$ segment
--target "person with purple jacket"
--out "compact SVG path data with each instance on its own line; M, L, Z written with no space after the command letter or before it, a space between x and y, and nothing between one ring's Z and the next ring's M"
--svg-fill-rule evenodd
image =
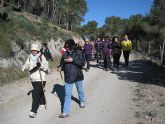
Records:
M106 38L102 43L103 51L104 64L104 68L107 72L109 70L110 56L111 42Z
M102 56L102 42L100 38L96 38L98 39L96 40L94 46L96 54L96 58L98 64L100 60L101 60Z
M84 47L83 47L86 60L87 64L87 69L86 67L85 71L89 71L90 66L90 62L92 57L93 45L89 43L89 39L86 39Z

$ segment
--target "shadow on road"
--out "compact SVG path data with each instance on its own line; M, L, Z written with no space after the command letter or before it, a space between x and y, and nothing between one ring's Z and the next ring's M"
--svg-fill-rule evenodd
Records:
M104 69L103 66L103 65L100 61L99 65L98 63L96 64L90 64L90 66L95 68Z
M59 84L55 84L54 86L53 84L53 89L51 93L57 96L58 96L59 99L61 104L61 112L62 112L64 104L65 91L64 86L63 86ZM75 98L77 97L72 96L71 99L78 104L80 103L79 99Z
M90 64L91 67L100 69L104 70L104 61L94 64ZM110 62L109 65L108 69L112 70L112 62Z
M133 60L135 61L131 61L129 67L121 67L119 71L117 72L113 72L111 73L117 74L118 78L121 80L127 80L135 82L138 82L144 84L152 84L160 86L165 87L165 68L161 67L154 63L150 61L146 60Z

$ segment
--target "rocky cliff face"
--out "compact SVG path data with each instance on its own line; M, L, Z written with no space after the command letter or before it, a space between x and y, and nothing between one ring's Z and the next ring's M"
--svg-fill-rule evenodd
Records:
M12 66L13 65L17 66L18 67L22 66L26 59L29 54L30 50L30 47L31 43L38 43L41 47L41 41L37 40L32 40L30 41L25 43L25 47L24 45L23 47L18 45L14 42L13 41L11 46L12 48L12 57L6 58L4 58L0 57L0 67L3 68L7 68ZM58 56L60 56L60 51L63 46L65 41L61 38L59 38L56 40L52 38L51 39L51 40L47 42L48 46L49 49L53 57ZM77 37L77 38L74 37L75 40L76 38L76 42L80 41L80 44L83 44L83 40Z
M31 42L32 43L36 42L37 43L41 46L41 42L37 40L33 41L35 40L31 40L30 42L26 42L24 47L22 48L20 47L23 47L18 45L14 42L13 41L11 46L12 48L12 56L7 58L0 58L0 67L3 68L7 68L13 65L18 66L16 67L20 67L25 61L29 53L30 49ZM50 49L50 53L51 52L53 57L55 56L59 56L60 54L60 50L62 47L64 43L64 39L63 41L60 37L58 40L54 40L53 37L48 43L48 48Z

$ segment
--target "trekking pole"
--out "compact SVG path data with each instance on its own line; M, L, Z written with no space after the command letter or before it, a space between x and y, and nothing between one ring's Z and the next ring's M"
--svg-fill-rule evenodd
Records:
M45 109L47 109L47 104L46 97L44 92L43 79L42 81L41 69L39 67L39 72L42 85L42 89L44 97L45 103Z
M30 74L28 74L26 78L27 83L31 84L29 83L31 83L30 78L28 75ZM28 96L32 93L33 89L30 90L26 93ZM20 66L19 68L21 68ZM18 68L17 67L17 69L18 69Z
M61 71L59 71L60 73L61 78L63 81L63 77Z
M32 93L33 89L31 89L31 90L27 92L28 97L31 93ZM28 83L31 83L29 78L26 79Z
M60 71L58 66L57 68L57 72L61 73L60 74L61 79L60 83L63 85L64 85L64 81L63 76L61 72L61 68Z
M57 72L60 72L61 79L63 80L63 75L62 77L61 68L60 71L57 65Z

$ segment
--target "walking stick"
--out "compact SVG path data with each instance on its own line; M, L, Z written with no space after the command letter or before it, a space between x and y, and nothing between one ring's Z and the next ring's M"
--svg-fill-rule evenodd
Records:
M27 92L28 97L31 93L32 93L34 89L31 89L31 90ZM30 83L32 82L28 81L31 79L27 78L27 82Z
M61 73L60 74L61 79L60 84L62 84L64 87L64 80L61 72L61 68L60 70L58 66L57 67L57 72Z
M45 103L45 109L47 109L47 104L46 97L44 92L43 79L42 81L41 69L39 67L39 72L42 85L42 89L44 97Z
M65 82L64 84L64 81L61 71L59 71L60 73L61 79L61 83L64 87Z
M60 74L62 81L63 79L63 77L61 72L60 70Z

